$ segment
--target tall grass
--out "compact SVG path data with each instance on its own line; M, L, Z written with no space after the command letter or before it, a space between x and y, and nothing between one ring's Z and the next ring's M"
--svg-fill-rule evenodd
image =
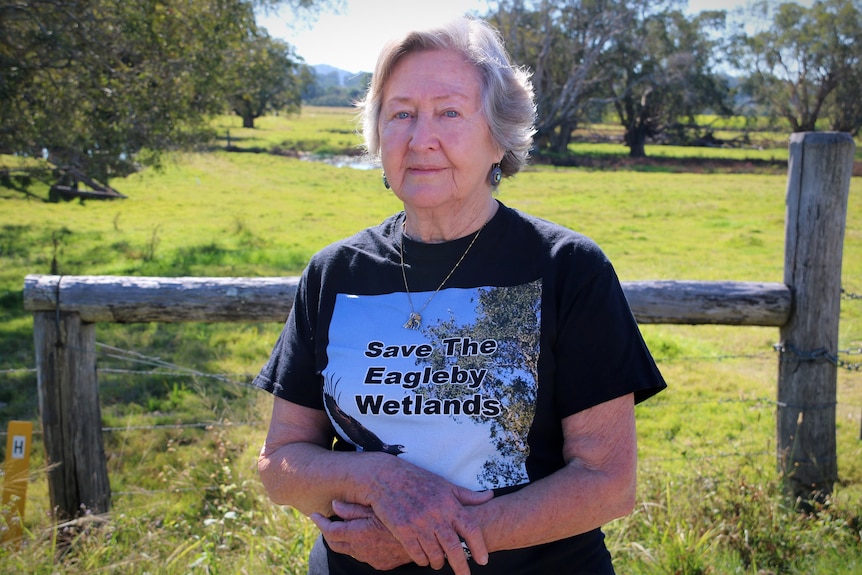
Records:
M44 455L37 437L22 545L0 547L0 573L304 573L305 558L316 531L306 519L268 502L257 479L254 462L265 432L270 400L247 385L267 356L281 326L271 324L98 325L99 377L113 507L110 515L55 527L48 502ZM862 564L862 443L859 439L862 404L862 372L839 368L838 413L839 482L831 502L809 515L798 514L781 496L781 477L775 468L774 411L777 329L655 325L642 328L671 388L639 408L639 503L634 514L607 527L608 539L619 573L858 573ZM27 273L250 276L297 275L314 251L399 209L399 205L381 185L379 172L339 168L283 156L215 151L178 157L161 172L146 171L112 184L130 197L124 201L50 204L39 200L48 190L34 182L30 197L0 186L0 425L11 419L37 419L31 317L22 309L22 280ZM535 166L500 187L499 200L593 236L611 257L623 281L643 279L783 280L784 174L669 174ZM220 125L233 146L254 150L344 150L356 147L349 115L337 110L312 108L297 118L266 118L253 130L244 130L228 117ZM844 254L843 285L848 292L862 295L862 179L852 181ZM839 349L862 347L862 300L842 299ZM862 362L862 356L843 355L848 362Z

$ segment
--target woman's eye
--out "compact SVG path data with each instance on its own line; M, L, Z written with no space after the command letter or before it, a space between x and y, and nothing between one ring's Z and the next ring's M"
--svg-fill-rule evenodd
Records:
M408 119L411 115L407 112L399 112L395 114L395 118L398 119Z
M456 118L460 116L460 113L454 110L447 110L444 114L446 117L451 118Z

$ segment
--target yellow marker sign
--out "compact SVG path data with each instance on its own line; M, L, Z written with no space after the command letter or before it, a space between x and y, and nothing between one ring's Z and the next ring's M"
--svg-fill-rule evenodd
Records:
M25 507L27 487L29 478L29 466L32 438L32 422L10 421L8 427L5 468L5 478L0 513L2 517L0 524L0 540L7 541L19 539L22 535L22 525L25 514Z

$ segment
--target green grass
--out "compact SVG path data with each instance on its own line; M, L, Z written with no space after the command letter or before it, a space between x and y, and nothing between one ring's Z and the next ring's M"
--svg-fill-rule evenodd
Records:
M270 399L246 385L268 355L281 326L271 324L98 325L98 343L176 366L157 374L124 373L153 368L136 357L99 347L98 368L113 507L107 523L52 528L40 435L37 439L27 505L25 546L0 548L0 573L221 573L264 572L301 573L315 529L307 520L266 500L255 471L256 455L265 433ZM671 388L638 409L640 467L639 502L635 513L608 526L608 541L620 573L857 573L862 565L860 514L862 507L862 443L859 439L862 404L862 371L838 370L839 482L831 505L808 517L789 509L780 495L780 478L775 469L774 412L777 328L647 325L643 331ZM34 181L30 196L0 186L0 427L11 419L37 419L31 318L22 308L23 278L33 273L140 275L270 276L299 274L309 256L326 244L386 217L400 206L381 185L379 172L338 168L283 156L215 151L178 157L160 172L146 171L111 183L129 198L123 201L46 204L47 187ZM595 237L612 259L622 279L782 280L786 174L670 173L535 166L500 187L499 200ZM349 110L307 109L300 118L261 118L256 130L242 130L234 118L219 119L219 131L230 129L232 145L250 150L346 150L357 146ZM844 250L843 285L848 292L862 295L862 179L853 178ZM862 300L844 299L838 348L862 347ZM649 147L649 155L693 154L702 150ZM578 153L615 154L620 149L597 147ZM733 158L733 150L708 150L722 158ZM787 157L780 149L764 151L770 157ZM862 362L859 355L845 355L847 362ZM227 381L200 374L226 374Z
M297 122L295 116L269 116L255 119L255 129L244 129L240 118L236 116L224 116L215 123L215 128L222 144L227 144L229 134L231 145L240 149L269 151L274 150L317 153L323 155L350 153L357 153L362 142L357 132L356 113L350 108L305 107L301 116L302 122Z

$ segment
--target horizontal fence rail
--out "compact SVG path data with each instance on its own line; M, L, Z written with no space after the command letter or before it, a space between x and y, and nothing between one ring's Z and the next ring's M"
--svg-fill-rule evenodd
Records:
M29 275L25 278L24 293L24 306L29 311L58 311L78 313L83 321L92 323L105 322L121 323L160 322L164 323L187 322L284 322L295 298L298 277L268 278L174 277L77 276Z
M132 323L137 322L284 322L293 303L298 283L297 277L271 278L153 277L28 275L25 280L24 293L25 309L35 312L56 311L78 313L84 322ZM623 289L638 322L648 324L715 324L781 327L788 321L792 302L791 291L786 285L777 283L667 280L624 282Z

